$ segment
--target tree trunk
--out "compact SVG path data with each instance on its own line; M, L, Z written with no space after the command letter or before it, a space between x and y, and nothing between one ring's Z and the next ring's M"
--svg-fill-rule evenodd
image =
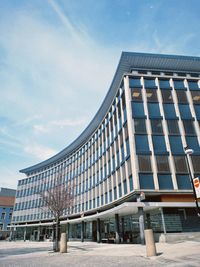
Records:
M55 252L58 252L59 250L59 241L60 237L59 239L60 227L60 219L58 216L56 219L56 228L55 243Z

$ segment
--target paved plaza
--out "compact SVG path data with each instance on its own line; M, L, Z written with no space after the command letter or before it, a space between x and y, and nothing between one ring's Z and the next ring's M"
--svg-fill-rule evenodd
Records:
M200 242L196 241L185 241L173 243L156 243L157 256L149 258L146 257L146 247L142 245L132 244L99 244L91 242L68 242L68 253L64 254L52 252L52 242L6 242L0 241L0 267L57 267L57 266L61 267L65 266L72 267L77 266L90 267L97 266L113 267L124 266L128 267L133 266L152 266L150 267L159 266L183 266L187 267L194 266L199 267L200 259Z

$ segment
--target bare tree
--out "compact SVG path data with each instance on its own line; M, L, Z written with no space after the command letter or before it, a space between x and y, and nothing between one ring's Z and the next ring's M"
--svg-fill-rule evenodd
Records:
M68 210L73 205L74 195L74 187L71 183L67 183L64 181L62 173L59 173L57 177L55 178L53 187L45 191L40 193L40 195L44 205L44 208L52 212L56 222L55 240L55 244L54 251L59 251L59 247L60 233L59 228L60 230L60 221L61 217L66 209Z

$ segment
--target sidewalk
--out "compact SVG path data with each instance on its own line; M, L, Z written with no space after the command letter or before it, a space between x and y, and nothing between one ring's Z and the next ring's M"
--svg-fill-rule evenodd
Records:
M135 244L99 244L92 242L68 242L68 253L64 254L56 253L52 252L52 242L28 242L0 242L0 266L6 267L7 266L18 266L22 267L29 266L58 266L62 267L67 265L70 266L102 266L106 265L106 267L123 266L147 266L151 265L151 267L164 265L165 266L200 266L200 242L196 241L187 241L172 243L156 243L157 256L149 258L146 257L146 246Z

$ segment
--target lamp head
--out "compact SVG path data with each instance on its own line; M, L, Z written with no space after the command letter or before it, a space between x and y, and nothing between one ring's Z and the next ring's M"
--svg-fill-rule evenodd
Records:
M193 149L185 148L185 154L190 155L194 153L194 150Z

